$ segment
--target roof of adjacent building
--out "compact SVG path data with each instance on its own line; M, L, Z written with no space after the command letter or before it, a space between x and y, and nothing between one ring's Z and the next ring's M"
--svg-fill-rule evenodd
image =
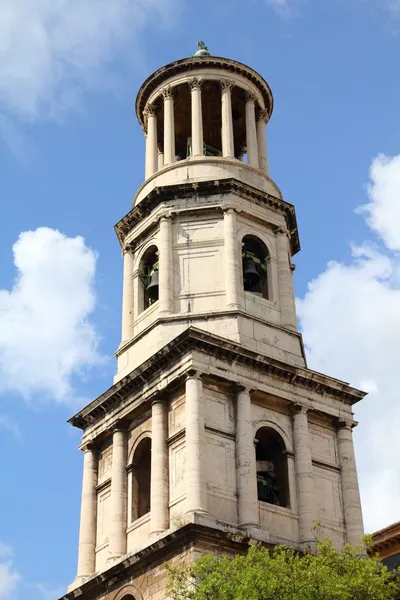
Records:
M379 530L372 534L372 541L373 543L371 553L378 553L382 558L382 560L389 570L395 569L396 567L400 567L400 520Z

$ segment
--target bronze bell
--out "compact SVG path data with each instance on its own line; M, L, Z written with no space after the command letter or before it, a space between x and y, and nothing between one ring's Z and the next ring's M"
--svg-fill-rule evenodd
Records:
M261 277L256 267L256 264L252 258L245 258L243 261L243 269L244 287L245 291L253 289L260 281Z
M151 275L150 281L148 285L147 286L146 291L149 299L153 302L157 300L158 300L159 294L159 274L158 270L154 270Z

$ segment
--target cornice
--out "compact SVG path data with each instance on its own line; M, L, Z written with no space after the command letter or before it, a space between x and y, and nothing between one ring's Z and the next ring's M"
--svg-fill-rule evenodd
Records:
M231 363L243 364L255 368L266 375L272 376L303 388L335 397L347 405L353 405L364 397L365 393L350 387L347 383L329 377L302 367L297 367L259 354L218 336L190 327L113 386L69 420L70 424L83 430L89 426L99 422L108 411L117 409L127 398L136 392L140 392L144 385L149 386L150 382L159 375L162 370L170 369L186 355L190 352L197 350Z
M226 194L233 193L246 200L279 212L284 215L290 235L291 251L294 256L300 249L300 243L294 206L278 198L233 178L226 179L201 181L158 187L150 191L148 195L130 210L114 227L121 246L123 246L125 238L132 229L143 219L149 216L158 205L172 200L190 198L195 195L206 197L216 195L222 196Z

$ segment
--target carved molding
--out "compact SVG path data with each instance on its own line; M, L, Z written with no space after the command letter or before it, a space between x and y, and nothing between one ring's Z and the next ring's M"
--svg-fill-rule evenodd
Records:
M150 104L147 104L143 111L143 112L145 119L149 119L147 118L151 116L156 116L155 110L155 106L156 105L148 103Z
M197 89L201 89L203 81L202 79L198 78L195 77L188 80L188 83L191 90Z
M264 121L266 125L267 124L269 120L269 114L268 110L264 109L259 109L261 110L257 111L257 120L260 121Z
M257 97L254 93L247 91L245 94L246 102L253 102L255 105L257 102Z
M161 90L161 94L162 94L164 100L171 98L173 100L176 94L175 92L175 88L174 88L171 86L167 86Z
M219 81L221 89L222 92L226 92L228 91L230 92L235 85L235 83L233 80L227 79L223 79Z
M334 424L337 430L338 429L345 429L351 431L353 427L353 423L351 419L347 419L339 417L334 420Z

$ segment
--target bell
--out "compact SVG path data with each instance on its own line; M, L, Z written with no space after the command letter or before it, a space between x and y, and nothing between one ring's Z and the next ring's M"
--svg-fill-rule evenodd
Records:
M255 261L251 258L245 258L243 262L243 268L244 286L245 292L252 289L260 282L261 278L259 273L256 268Z
M154 270L152 274L151 273L151 278L146 290L149 299L153 302L157 300L158 300L159 294L159 274L158 270Z

